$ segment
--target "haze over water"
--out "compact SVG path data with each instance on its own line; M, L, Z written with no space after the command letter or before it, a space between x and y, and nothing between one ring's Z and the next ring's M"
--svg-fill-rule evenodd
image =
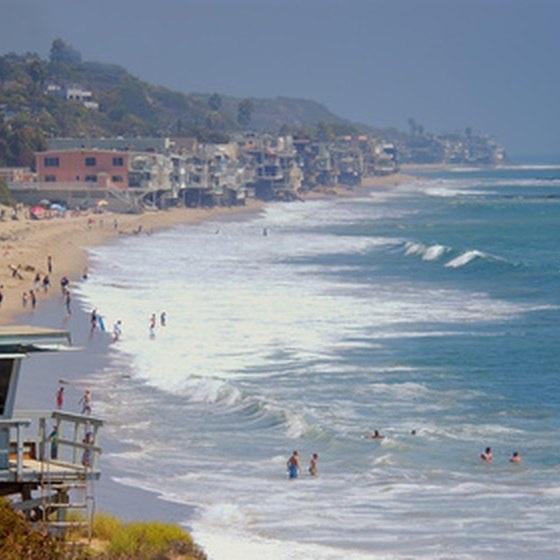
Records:
M87 307L96 306L109 323L122 318L125 338L112 348L112 367L97 374L97 412L110 419L109 437L132 445L123 452L104 455L103 462L119 473L119 481L158 492L166 499L196 506L188 525L211 559L262 558L552 558L560 552L558 429L560 423L558 361L560 166L528 166L495 170L452 171L354 198L271 205L261 214L177 228L147 236L128 237L93 251L92 278L80 287ZM304 474L297 481L287 481L285 462L295 448L300 452ZM166 310L169 323L149 339L148 317ZM312 452L319 452L319 476L312 480L305 472ZM483 464L478 455L486 445L494 448L494 464ZM386 436L380 443L363 438L377 428ZM522 464L508 463L513 450L522 453Z

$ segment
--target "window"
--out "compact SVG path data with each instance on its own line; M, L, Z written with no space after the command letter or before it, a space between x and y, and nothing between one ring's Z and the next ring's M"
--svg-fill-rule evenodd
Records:
M58 167L59 165L59 158L57 157L45 157L44 160L44 166L47 167Z
M0 362L0 415L4 414L7 402L8 392L10 385L11 376L13 368L14 359L2 359Z
M85 160L85 165L89 167L93 167L96 166L96 158L94 157L86 157Z
M85 177L85 181L88 182L97 182L97 176L95 175L88 175Z
M119 175L116 175L112 176L112 182L116 183L121 182L123 182L123 177Z
M56 182L56 176L54 175L46 175L45 178L45 182Z
M113 162L113 166L117 167L121 167L124 165L124 161L123 157L113 157L112 162Z

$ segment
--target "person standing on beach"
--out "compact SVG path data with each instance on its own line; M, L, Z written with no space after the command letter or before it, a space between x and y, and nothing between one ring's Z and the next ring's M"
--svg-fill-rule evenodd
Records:
M70 291L66 289L64 299L65 297L65 303L68 316L72 314L71 309L71 298Z
M83 396L81 398L78 402L78 404L82 404L82 409L81 414L85 414L90 415L92 410L91 405L92 407L92 400L91 393L89 389L86 389Z
M52 257L49 255L47 258L47 266L49 276L51 274L52 274L53 267L52 264Z
M91 313L90 317L91 329L91 334L96 329L98 320L97 314L97 310L98 309L94 308Z
M122 322L121 320L117 320L114 325L113 328L113 342L115 342L119 340L122 334Z
M23 292L22 295L22 304L23 308L26 308L28 303L28 296L27 292Z
M317 453L314 453L312 456L309 467L309 472L312 477L316 477L318 473L317 463L319 458Z
M64 294L69 284L69 281L67 277L65 276L63 276L60 281L61 288L61 292Z
M36 308L37 301L35 292L31 289L29 292L31 302L31 306L33 310Z
M62 409L64 397L64 388L62 385L58 390L56 394L56 405L58 410Z
M56 425L54 425L52 430L48 437L48 441L50 442L50 455L51 459L56 460L58 456L58 440L57 442L58 434L58 429Z
M289 479L296 479L301 469L299 462L299 455L297 450L295 450L292 455L287 462L288 473Z
M45 275L42 282L43 286L44 292L47 293L50 285L50 280L48 275Z

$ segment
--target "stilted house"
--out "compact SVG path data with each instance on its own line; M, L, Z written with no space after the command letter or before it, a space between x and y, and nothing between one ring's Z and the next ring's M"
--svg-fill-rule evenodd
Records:
M63 535L67 527L78 525L89 525L90 514L94 508L93 482L100 477L98 458L101 450L98 444L98 433L103 421L86 414L72 414L56 410L17 410L15 406L22 359L33 353L66 350L70 345L70 337L67 332L34 327L0 327L0 496L8 496L13 500L14 508L25 513L30 520L43 523L52 534ZM83 522L68 521L67 512L80 509Z

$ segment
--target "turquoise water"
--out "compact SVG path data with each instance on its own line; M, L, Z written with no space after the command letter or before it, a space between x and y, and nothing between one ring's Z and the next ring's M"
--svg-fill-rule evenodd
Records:
M557 440L560 425L558 359L560 291L560 167L551 165L483 170L456 170L427 175L409 184L379 190L357 198L270 205L262 214L168 230L150 236L127 238L93 250L92 278L80 288L88 306L96 306L110 321L123 320L124 337L112 350L112 367L98 375L96 392L112 436L134 446L103 459L121 474L119 481L158 492L165 499L195 505L195 517L188 522L211 558L554 558L560 553L560 469ZM285 462L295 448L301 454L304 474L296 481L287 481ZM167 312L168 324L149 338L149 316ZM305 473L312 453L319 453L319 476L314 480ZM494 448L494 463L484 465L478 455L487 446ZM378 442L363 438L376 428L386 436ZM522 453L522 464L509 464L513 450ZM163 474L157 481L145 475L147 468Z

